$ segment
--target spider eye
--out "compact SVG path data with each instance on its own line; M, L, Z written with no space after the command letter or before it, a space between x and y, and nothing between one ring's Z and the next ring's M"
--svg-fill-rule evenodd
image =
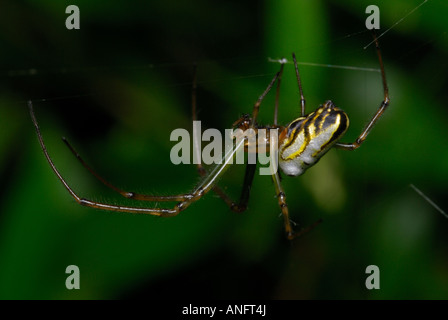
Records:
M280 154L279 165L286 174L294 176L300 175L309 167L316 163L342 136L348 128L349 122L348 116L345 112L338 108L330 100L327 101L316 110L304 118L300 118L292 122L288 127L287 137L281 142L279 150Z

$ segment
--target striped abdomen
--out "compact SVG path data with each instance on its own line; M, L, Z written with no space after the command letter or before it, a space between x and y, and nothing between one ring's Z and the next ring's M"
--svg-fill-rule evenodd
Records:
M305 117L298 118L289 124L280 135L279 140L279 166L285 174L292 176L297 176L302 174L309 167L313 165L341 138L348 128L349 124L349 120L347 114L343 111L335 106L331 100L327 101L317 109Z

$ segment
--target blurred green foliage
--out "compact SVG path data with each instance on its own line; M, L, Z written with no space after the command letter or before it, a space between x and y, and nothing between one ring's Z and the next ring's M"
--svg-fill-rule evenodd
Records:
M336 299L448 299L448 220L409 185L414 184L443 210L448 211L446 192L448 184L447 85L447 2L431 0L394 26L422 1L269 1L176 1L174 5L161 1L5 1L0 6L0 299L205 298ZM243 113L248 113L279 67L267 58L289 58L294 50L300 62L360 67L379 68L374 46L363 49L373 38L365 28L365 7L374 3L381 9L381 32L394 27L380 38L391 97L390 107L360 150L353 152L333 150L302 177L282 179L293 220L306 227L322 217L324 222L300 239L290 242L286 241L271 178L256 175L247 213L233 214L218 197L211 193L175 218L159 219L155 217L103 212L78 206L55 177L40 150L25 102L32 98L49 152L65 178L82 197L120 204L136 204L121 198L100 184L79 164L59 138L65 135L86 160L112 183L129 190L162 195L188 192L198 180L194 165L173 165L169 158L171 130L191 127L191 89L193 62L198 66L198 105L203 126L225 130ZM379 73L299 64L309 112L329 98L349 114L352 124L343 141L353 141L383 100ZM292 64L286 64L281 90L279 120L284 125L299 115L298 91ZM236 198L242 183L244 169L236 165L219 184ZM71 3L79 6L81 14L81 30L65 29L65 7ZM65 267L74 264L81 269L81 290L65 289ZM381 272L381 289L369 291L365 286L367 265L378 265ZM262 104L260 122L271 124L275 94L271 93Z

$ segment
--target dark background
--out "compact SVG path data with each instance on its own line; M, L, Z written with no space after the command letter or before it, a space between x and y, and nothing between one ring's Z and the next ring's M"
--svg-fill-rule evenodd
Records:
M430 0L395 26L422 1L172 1L2 1L0 7L0 299L216 298L317 299L448 299L448 220L409 185L414 185L446 212L448 169L447 105L448 5L445 1ZM126 190L164 195L188 192L198 180L194 165L172 165L169 156L173 144L168 138L174 128L191 128L191 90L193 63L197 62L199 116L204 127L226 129L243 113L248 113L279 67L267 58L289 58L294 50L300 62L367 68L379 68L374 45L364 48L373 38L365 28L366 6L376 3L381 11L381 32L393 28L380 38L391 98L391 106L362 147L354 152L333 149L302 177L283 179L292 220L305 227L322 218L324 222L301 238L287 242L271 178L256 175L248 210L241 214L232 213L221 199L210 193L179 216L165 219L148 216L105 212L78 206L53 174L40 149L25 101L32 99L48 150L64 177L81 196L115 204L135 204L121 198L100 184L80 165L59 138L64 135L102 176ZM342 141L353 141L378 107L383 97L380 73L299 64L309 112L329 98L350 115L351 127ZM286 64L280 97L279 123L285 124L299 116L298 91L292 64ZM234 166L219 184L237 198L244 174L243 166ZM65 268L73 263L81 269L81 290L67 290ZM66 8L70 3L80 7L81 30L66 30ZM366 269L370 264L380 267L380 290L366 290ZM261 105L260 123L272 123L274 96L272 92Z

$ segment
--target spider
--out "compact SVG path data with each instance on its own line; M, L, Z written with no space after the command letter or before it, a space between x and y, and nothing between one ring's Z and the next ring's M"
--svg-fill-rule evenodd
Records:
M377 37L373 35L381 72L384 97L379 108L355 141L351 143L342 143L338 142L347 130L349 125L348 115L334 104L331 100L327 100L314 111L305 115L305 100L295 54L292 55L299 91L300 98L301 116L285 126L278 125L277 121L279 88L283 71L284 63L264 91L255 102L251 116L244 115L234 123L233 127L244 130L252 129L257 133L259 129L273 128L278 130L278 163L282 171L288 176L298 176L304 173L306 169L315 164L330 148L335 147L345 150L354 150L360 147L390 103L388 88L380 49ZM41 148L47 161L59 180L78 204L85 206L102 210L154 215L164 217L175 216L212 190L223 199L232 211L241 212L246 211L256 167L254 163L247 163L241 194L238 202L234 202L217 184L218 179L225 173L231 163L228 159L232 158L238 150L243 149L246 153L250 148L246 139L235 148L227 159L208 172L201 163L197 164L197 170L202 179L192 191L184 194L165 196L148 195L125 191L116 187L101 177L86 163L65 138L61 138L71 151L82 164L87 169L102 183L127 198L136 200L156 202L178 202L172 208L163 208L139 207L114 205L82 198L73 190L62 176L51 159L43 140L33 109L32 101L28 101L28 106ZM272 176L278 202L283 218L286 237L291 240L309 230L312 226L301 230L297 232L293 231L285 194L279 173L276 171ZM273 87L277 81L277 92L274 109L274 124L269 126L259 126L257 120L260 106L264 98ZM196 72L195 72L192 91L192 102L193 120L196 120ZM194 152L201 153L197 146Z

